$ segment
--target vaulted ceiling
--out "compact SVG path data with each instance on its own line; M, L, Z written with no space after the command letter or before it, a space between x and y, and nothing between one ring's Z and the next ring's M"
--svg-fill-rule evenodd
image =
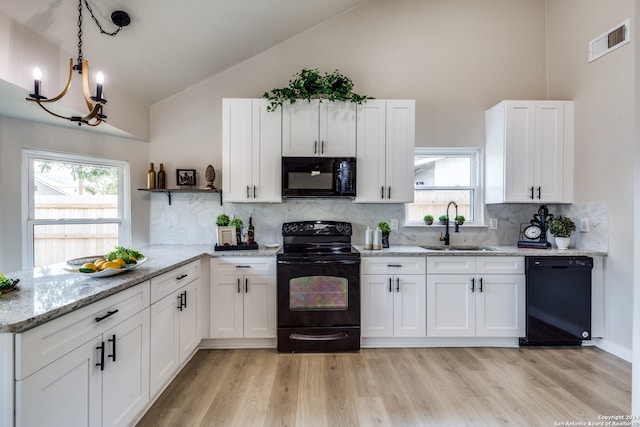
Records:
M106 31L113 31L117 28L111 21L111 13L116 10L126 11L131 16L131 24L114 37L101 34L86 8L83 8L83 53L93 70L101 69L108 80L116 81L127 91L150 105L176 93L274 46L322 22L370 0L99 0L86 0ZM0 10L70 54L75 59L77 55L77 41L78 0L1 0Z

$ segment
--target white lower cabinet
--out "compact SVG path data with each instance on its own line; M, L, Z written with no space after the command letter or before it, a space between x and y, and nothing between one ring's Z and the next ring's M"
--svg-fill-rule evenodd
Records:
M361 292L362 304L362 316L361 337L424 337L426 332L426 316L425 259L420 257L403 258L397 257L364 257L362 261Z
M427 257L427 336L434 337L517 337L524 336L525 328L525 282L523 257L471 257L463 256L441 257Z
M127 426L144 409L149 401L149 284L140 285L16 336L16 426ZM59 357L49 356L60 351L56 341L64 336L83 342L76 347L72 347ZM131 307L138 306L147 306L135 314L123 319ZM32 351L37 354L35 358L23 357ZM129 295L128 300L122 301L123 295Z
M150 396L155 396L174 376L180 368L197 348L201 339L201 326L198 320L200 316L200 306L199 302L202 292L199 270L199 260L152 279L151 329L150 388Z
M276 338L276 286L275 259L271 257L222 257L211 259L211 299L210 304L211 338Z

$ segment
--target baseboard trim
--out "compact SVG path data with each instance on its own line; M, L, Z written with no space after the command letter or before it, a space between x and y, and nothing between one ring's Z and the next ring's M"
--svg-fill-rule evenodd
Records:
M632 350L621 346L610 341L605 339L597 338L593 339L595 346L624 360L631 363L632 362L633 354Z

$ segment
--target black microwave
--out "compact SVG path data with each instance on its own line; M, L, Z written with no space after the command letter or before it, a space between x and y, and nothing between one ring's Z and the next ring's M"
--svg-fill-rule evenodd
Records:
M356 158L309 157L282 157L282 197L287 198L356 198Z

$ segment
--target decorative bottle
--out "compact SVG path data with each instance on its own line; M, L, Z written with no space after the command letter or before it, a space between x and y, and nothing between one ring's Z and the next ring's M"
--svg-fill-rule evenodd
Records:
M373 232L369 226L368 225L365 234L365 250L369 250L373 249Z
M382 233L379 227L376 227L376 228L373 234L373 249L376 250L381 250L382 248Z
M147 185L148 189L155 189L156 187L156 174L154 168L154 164L150 162L150 168L148 172L147 181Z
M163 163L160 163L159 170L157 174L157 188L160 189L165 189L166 187L166 174L163 167Z
M255 243L255 229L252 223L252 215L250 215L247 236L247 244L251 244Z

